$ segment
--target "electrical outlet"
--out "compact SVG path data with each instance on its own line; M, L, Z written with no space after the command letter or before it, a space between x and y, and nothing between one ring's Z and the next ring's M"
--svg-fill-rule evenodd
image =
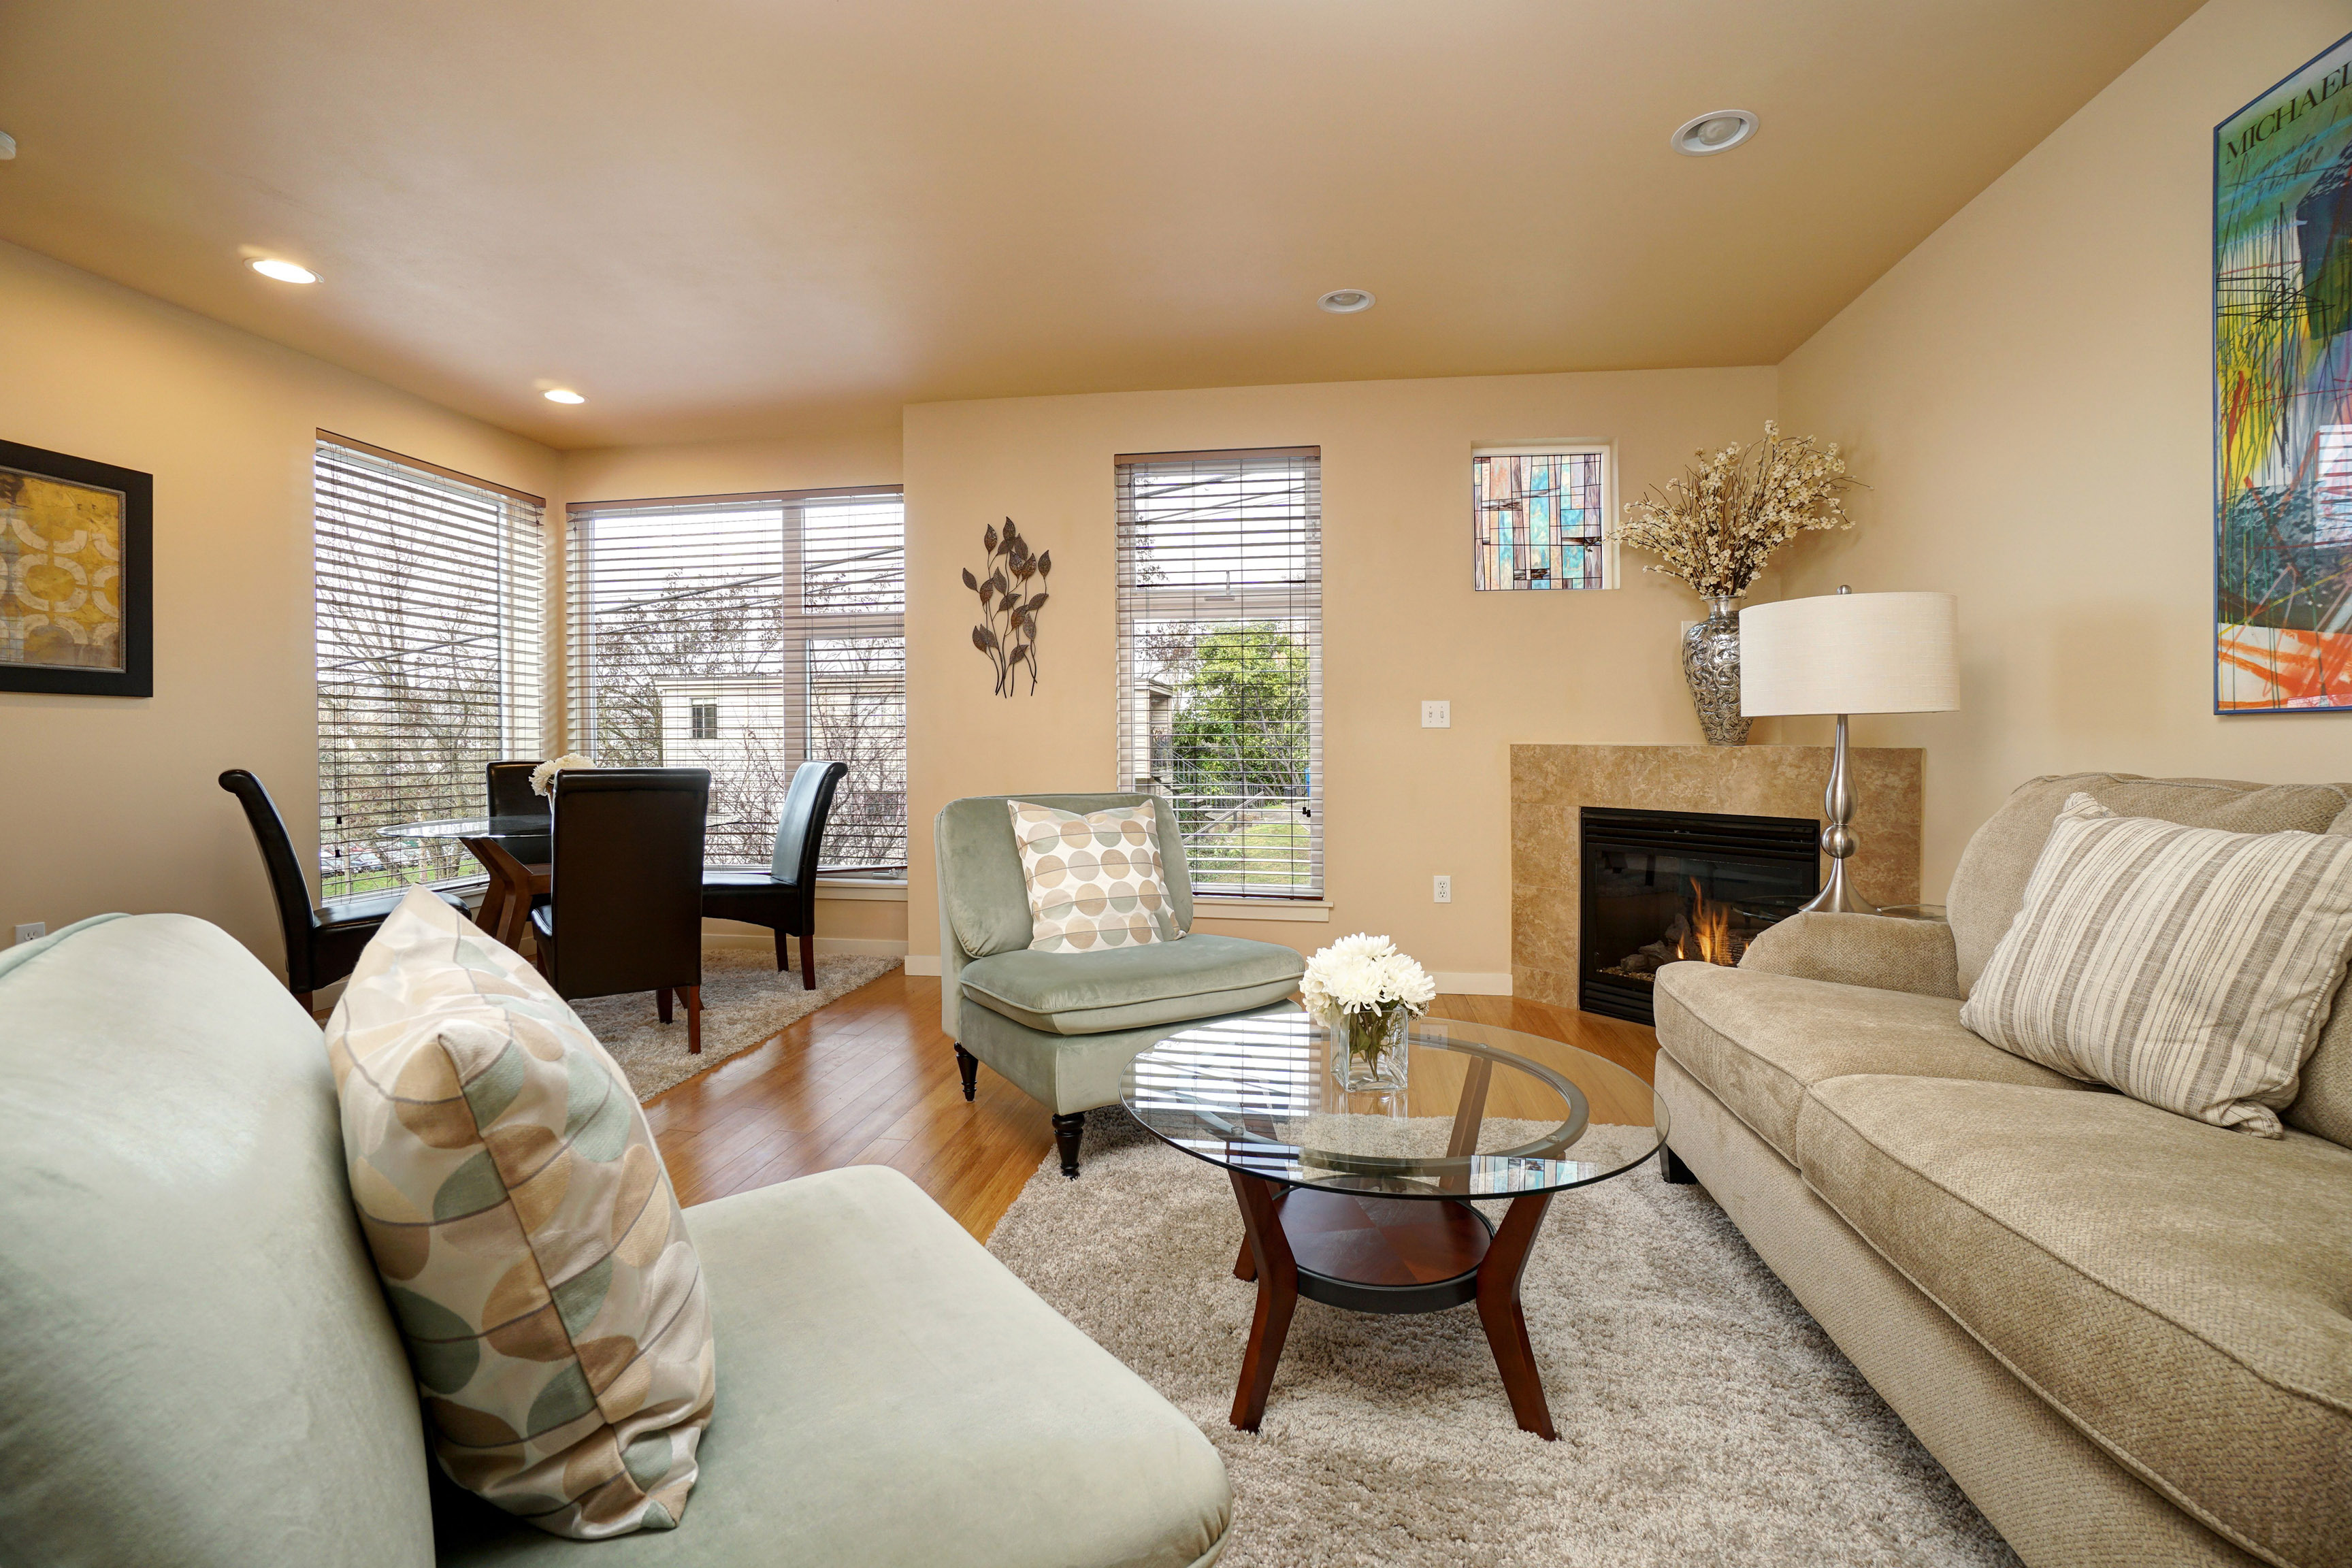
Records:
M46 923L38 921L16 925L15 930L15 943L21 944L43 937L47 932Z
M1438 874L1433 878L1433 902L1443 904L1451 903L1453 895L1451 876L1447 874Z
M1421 725L1424 728L1450 728L1450 700L1423 700L1421 705Z

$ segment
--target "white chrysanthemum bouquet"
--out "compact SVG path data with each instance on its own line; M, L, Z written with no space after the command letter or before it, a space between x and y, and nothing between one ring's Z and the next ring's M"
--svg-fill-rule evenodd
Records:
M1434 983L1418 962L1398 951L1389 937L1357 933L1318 951L1307 963L1299 989L1306 1010L1347 1044L1346 1057L1333 1062L1346 1079L1353 1068L1381 1074L1382 1052L1393 1053L1395 1087L1402 1087L1406 1022L1425 1013L1435 995Z
M544 797L551 795L555 775L562 771L593 769L596 765L591 757L578 753L566 753L540 763L530 774L530 786L535 795Z

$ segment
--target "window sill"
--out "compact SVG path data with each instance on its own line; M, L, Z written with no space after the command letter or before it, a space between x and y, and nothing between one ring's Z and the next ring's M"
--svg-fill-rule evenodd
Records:
M864 878L832 878L819 877L817 897L821 900L906 902L908 899L908 884L903 879L895 880Z
M1195 897L1194 905L1195 921L1297 922L1328 923L1333 907L1327 901L1295 900L1223 899Z

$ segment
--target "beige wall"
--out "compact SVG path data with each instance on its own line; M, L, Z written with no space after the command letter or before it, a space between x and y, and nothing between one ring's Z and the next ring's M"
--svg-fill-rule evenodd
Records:
M56 928L95 912L179 910L219 922L274 966L282 959L274 908L243 814L215 780L227 767L251 768L278 800L299 854L315 860L316 742L312 659L310 457L318 427L557 500L557 456L550 449L18 248L0 244L0 338L7 346L0 382L0 433L7 439L152 473L154 477L155 694L149 700L0 693L0 928L40 920Z
M562 486L566 496L583 502L894 484L900 481L900 434L896 422L885 426L800 433L773 440L587 449L564 453L561 460ZM817 922L820 948L874 952L904 952L907 906L904 901L845 896L820 896ZM771 940L764 931L732 921L706 921L707 933L734 942L758 945Z
M1510 969L1508 744L1514 742L1680 742L1700 739L1675 660L1678 626L1702 612L1679 586L1628 570L1625 587L1603 593L1479 594L1471 587L1467 482L1473 445L1552 437L1614 443L1622 495L1664 478L1693 447L1752 434L1774 410L1775 372L1768 368L1379 382L951 403L910 406L903 417L909 534L910 951L936 955L939 937L929 824L944 802L963 795L1106 789L1115 784L1113 457L1126 453L1317 444L1322 448L1328 924L1203 921L1201 927L1313 947L1359 928L1388 932L1431 968L1469 983L1501 984ZM992 697L991 668L968 640L975 608L957 573L982 561L982 528L1008 515L1055 562L1052 597L1039 637L1045 674L1034 696ZM1453 728L1421 730L1420 700L1449 699ZM1433 904L1431 876L1454 877L1454 902Z
M1856 499L1857 529L1796 560L1788 591L1941 589L1959 595L1964 708L1950 715L1856 720L1857 742L1927 749L1925 887L1937 897L1969 833L2020 780L2039 773L2090 768L2286 781L2352 779L2352 720L2340 715L2212 716L2210 333L2211 127L2352 27L2352 6L2340 0L2215 0L2176 31L1874 285L1780 366L1783 423L1846 443L1870 489ZM1814 739L1812 728L1790 723L1788 739Z

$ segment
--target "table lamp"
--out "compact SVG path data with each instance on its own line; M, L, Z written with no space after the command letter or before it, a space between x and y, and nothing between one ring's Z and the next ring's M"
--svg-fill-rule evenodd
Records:
M1878 909L1849 886L1844 865L1857 843L1851 826L1854 801L1847 763L1848 714L1948 711L1958 708L1955 598L1941 593L1853 593L1842 585L1835 594L1751 606L1739 614L1742 716L1835 715L1835 745L1824 802L1822 849L1832 858L1828 881L1801 911L1876 913Z

